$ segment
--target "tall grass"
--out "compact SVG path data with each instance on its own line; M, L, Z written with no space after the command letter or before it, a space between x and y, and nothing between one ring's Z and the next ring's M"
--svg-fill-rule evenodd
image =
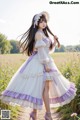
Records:
M73 113L77 113L79 117L80 115L80 53L73 53L72 57L66 62L68 63L63 62L65 63L61 65L60 69L63 75L71 81L75 83L77 90L77 95L76 96L69 104L65 105L64 106L59 108L58 111L62 112L61 113L61 120L73 120L73 118L71 118L71 114ZM76 117L75 120L77 120Z
M19 54L10 55L12 54L8 55L0 55L0 94L4 89L5 91L5 89L7 86L11 78L20 66L25 60L26 58L27 60L27 57L23 55L17 55ZM3 103L0 99L0 109L1 107L0 112L1 114L1 109L4 110L2 109L7 109L11 110L11 120L17 120L18 113L18 109L21 109L17 106L13 107L5 103Z

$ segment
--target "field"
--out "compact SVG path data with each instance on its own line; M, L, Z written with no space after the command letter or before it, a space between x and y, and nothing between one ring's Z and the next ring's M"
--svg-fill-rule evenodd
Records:
M55 53L51 54L52 58L53 58L56 65L65 77L70 79L70 80L75 82L76 86L78 82L79 82L80 78L79 79L80 75L80 53L76 52L70 53L72 52L68 52L66 53ZM6 87L14 73L15 73L25 60L29 58L25 55L21 54L6 54L2 55L1 53L0 58L0 92L2 92ZM1 107L5 108L5 105L0 103L0 107ZM75 103L76 105L77 107L77 103ZM74 112L76 109L75 107ZM15 112L12 113L16 114ZM66 117L67 118L68 114ZM66 119L62 119L65 120L66 120ZM71 120L73 119L68 119ZM7 105L6 107L8 107ZM14 109L13 111L15 111Z
M6 82L6 86L13 75L18 69L22 64L22 62L23 64L25 60L28 59L28 55L27 57L25 54L3 54L5 55L0 55L0 80L2 80ZM78 59L78 54L80 53L53 53L55 54L51 54L52 58L53 58L56 65L60 70L62 65L65 66L66 63L72 60L72 61L76 61L74 60Z
M26 55L22 54L3 54L5 55L0 55L0 69L1 67L4 71L5 66L7 69L13 69L13 71L17 70L20 66L28 57ZM79 58L79 55L80 53L74 53L76 52L72 53L55 53L51 54L51 55L55 62L58 67L62 65L63 64L65 64L65 62L70 62L68 61L74 60L74 61Z

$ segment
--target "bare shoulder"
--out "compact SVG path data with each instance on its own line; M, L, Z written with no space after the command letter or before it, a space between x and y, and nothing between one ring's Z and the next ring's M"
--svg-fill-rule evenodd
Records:
M41 40L43 36L42 33L37 31L35 35L35 40Z

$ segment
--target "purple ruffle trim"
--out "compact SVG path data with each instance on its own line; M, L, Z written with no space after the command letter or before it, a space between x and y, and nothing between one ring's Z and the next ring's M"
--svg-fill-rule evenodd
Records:
M46 44L48 41L48 40L44 38L43 40Z
M61 103L65 101L74 97L76 92L76 89L74 84L72 83L71 82L70 88L65 94L60 97L52 98L50 98L50 103L56 104L54 103Z
M26 100L33 103L40 105L44 104L43 103L42 99L32 97L32 96L24 94L11 91L7 90L6 89L3 93L3 96L7 96L18 99L25 100ZM70 88L65 94L60 97L54 98L48 98L50 99L50 103L54 103L53 104L57 103L61 103L73 97L76 91L75 88L74 84L71 83Z
M7 96L17 99L26 100L33 103L40 105L42 105L43 104L42 99L36 98L29 95L24 94L11 91L7 90L5 90L2 94L3 96Z

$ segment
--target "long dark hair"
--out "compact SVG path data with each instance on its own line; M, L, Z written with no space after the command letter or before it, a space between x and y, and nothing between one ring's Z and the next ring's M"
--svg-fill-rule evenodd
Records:
M40 16L40 18L38 22L38 24L37 26L36 24L34 28L34 22L35 15L32 20L32 24L28 30L23 34L19 42L20 48L22 49L22 53L26 52L28 56L32 55L34 46L35 44L35 35L38 30L38 27L41 20L47 22L47 21L44 15ZM43 29L44 34L48 37L49 37L48 32L53 36L55 35L51 32L51 31L47 25L46 28ZM60 47L60 44L58 40L57 39L58 47ZM50 49L52 49L52 43L51 41Z

